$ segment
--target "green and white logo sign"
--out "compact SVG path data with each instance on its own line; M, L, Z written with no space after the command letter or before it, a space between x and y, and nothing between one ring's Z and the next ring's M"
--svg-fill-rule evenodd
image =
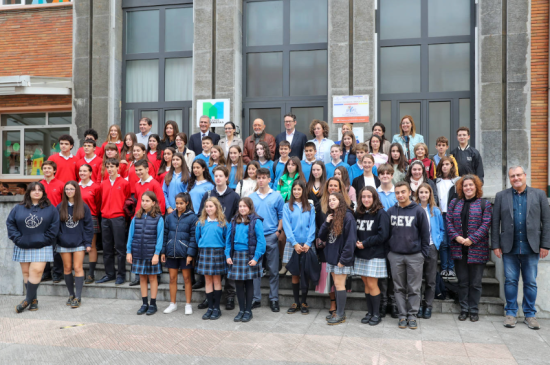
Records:
M197 111L196 122L198 127L199 121L201 116L205 115L210 118L212 127L223 127L226 122L230 121L230 99L208 99L204 100L197 100Z

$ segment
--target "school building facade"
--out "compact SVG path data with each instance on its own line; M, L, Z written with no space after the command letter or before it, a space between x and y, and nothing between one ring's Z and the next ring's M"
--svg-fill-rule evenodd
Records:
M493 196L507 184L507 167L519 164L526 167L531 185L546 191L549 185L548 162L548 0L309 0L83 0L64 2L25 0L1 0L0 15L0 107L2 155L0 181L27 181L39 178L41 161L56 151L56 137L68 132L81 142L84 130L94 127L104 142L110 124L121 124L123 132L136 131L139 119L146 115L154 121L154 131L161 134L166 120L175 120L188 135L197 130L197 99L230 99L231 120L239 127L243 140L250 134L253 119L264 118L269 133L276 134L283 130L283 115L290 112L298 116L298 129L307 133L312 119L326 120L331 128L330 139L338 139L338 125L332 123L332 96L347 95L369 95L370 122L353 126L363 128L363 139L369 138L372 123L384 122L388 139L397 132L401 117L409 113L434 154L436 137L448 136L453 149L456 145L456 128L466 125L472 130L471 144L481 151L485 168L485 196Z

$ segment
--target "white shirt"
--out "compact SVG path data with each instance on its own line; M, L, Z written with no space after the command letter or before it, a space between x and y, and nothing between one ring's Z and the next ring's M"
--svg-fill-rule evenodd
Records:
M81 186L83 188L89 187L93 185L94 182L90 179L88 183L85 185L84 186L81 180L79 183L78 182L79 186Z
M392 185L392 188L387 192L382 189L382 185L381 185L377 188L377 192L379 193L383 193L387 196L391 194L392 193L394 193L395 186Z
M205 179L200 181L197 180L195 183L195 185L200 185L207 182L207 180Z
M201 136L201 141L202 139L203 138L207 136L209 136L209 131L208 131L204 133L202 132L203 131L199 132Z
M211 218L207 216L207 222L218 222L218 220L216 219L211 219Z
M430 212L428 208L428 207L422 209L426 210L425 211L427 215L429 227L430 229L430 245L433 245L434 243L432 239L431 230Z
M112 186L114 186L114 184L116 180L116 177L115 180L112 180L109 176L109 180Z
M68 157L64 156L61 152L58 154L66 160L70 160L69 159L74 157L71 153Z
M452 188L453 184L452 180L448 179L442 179L437 183L439 202L439 206L442 213L446 213L447 211L447 203L448 199L449 191Z
M242 188L241 186L241 182L238 183L235 190L241 197L247 197L254 192L255 189L257 185L257 180L252 180L251 178L247 178L242 181Z
M152 155L153 155L157 153L157 151L154 151L152 150L148 152Z
M220 192L217 188L216 186L216 190L221 197L227 190L227 185L226 188L222 191Z
M270 189L267 194L262 194L258 189L257 193L258 195L262 200L266 198L269 194L273 192L273 189Z
M372 177L366 177L364 176L365 187L368 186L372 186L370 187L376 188L376 186L374 176Z
M85 159L86 163L90 163L94 159L97 157L94 153L94 155L91 159L87 159L84 155L84 161Z
M287 134L289 133L285 131L286 139L291 145L292 143L295 132L295 128L291 134Z
M148 176L150 177L144 181L142 181L141 178L139 182L141 185L145 185L143 184L148 183L153 180L153 177L152 176Z

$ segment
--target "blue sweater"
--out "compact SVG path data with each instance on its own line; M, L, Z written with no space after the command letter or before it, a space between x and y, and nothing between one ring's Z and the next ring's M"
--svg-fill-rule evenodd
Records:
M446 235L445 228L443 218L441 212L438 207L433 207L433 217L430 213L430 232L432 240L434 244L438 250L443 240L445 233ZM429 203L427 208L430 209Z
M266 160L266 161L263 165L260 161L256 161L259 163L260 167L261 168L265 168L269 169L270 173L271 180L272 184L274 180L273 165L274 162L271 160Z
M243 251L248 252L248 239L249 225L247 224L241 223L236 225L234 250L241 252ZM254 256L254 261L258 262L260 258L266 251L266 241L263 227L259 219L254 228L257 240L256 250ZM225 249L225 254L226 258L230 258L231 246L230 234L228 234Z
M163 247L164 239L164 220L162 217L158 220L157 227L157 238L155 248L155 255L159 255ZM132 245L134 237L135 227L135 216L131 222L128 236L127 247L127 252L130 253L132 252Z
M195 236L199 249L206 248L221 248L225 249L227 241L230 235L230 223L226 223L226 227L220 227L218 221L210 221L206 220L203 226L199 220L197 223Z
M280 193L276 191L270 191L265 199L261 199L257 191L248 196L252 199L256 213L264 219L263 223L264 233L266 235L275 233L278 229L279 220L282 220L283 214L284 201Z
M351 182L357 177L363 175L363 170L362 166L360 167L357 163L350 167L350 170L349 168L348 172L350 176L350 180ZM377 169L375 165L374 167L373 165L372 170L373 175L378 176Z
M165 197L166 209L171 208L175 210L176 209L175 202L175 198L178 193L187 192L187 183L181 182L181 173L179 174L174 173L171 181L169 186L167 186L165 181L163 182L162 187L163 192Z
M23 249L39 249L44 247L53 245L56 241L58 235L60 223L58 210L52 204L42 209L35 205L31 206L31 208L27 208L23 205L18 204L10 212L6 222L9 239L13 241L15 245Z
M208 166L210 158L210 154L209 156L206 156L202 153L198 155L194 158L196 159L194 160L201 159L206 162L207 167Z
M211 190L215 188L213 184L209 182L206 182L199 185L195 184L194 186L189 192L194 209L195 214L199 215L202 198L206 192Z
M302 170L305 178L306 180L306 182L308 182L310 177L312 165L316 160L310 163L305 160L302 160L301 163Z
M275 168L275 177L272 181L271 187L277 188L280 179L283 175L286 163L280 162L280 160L276 160L277 164Z
M286 235L286 240L294 246L297 243L304 243L308 246L311 246L315 238L316 229L315 220L315 208L311 203L311 210L308 212L303 212L301 207L298 204L294 203L292 212L290 209L289 204L285 204L283 210L283 228Z
M340 166L341 166L345 167L348 172L348 175L352 176L351 175L350 166L342 161L341 161L336 165L334 165L332 161L325 165L327 174L327 179L328 179L334 176L335 169Z
M216 163L212 164L214 165L208 167L208 168L210 175L212 179L213 181L214 179L213 169L219 165ZM207 165L208 166L208 162Z
M231 166L230 173L228 181L228 185L231 189L235 190L236 187L239 181L235 181L235 177L237 170L237 166ZM245 165L243 165L243 178L246 171L247 166Z
M397 200L395 195L394 188L392 188L392 191L388 194L386 196L386 194L382 189L380 185L377 190L379 197L379 198L381 202L384 207L385 212L386 211L397 203Z

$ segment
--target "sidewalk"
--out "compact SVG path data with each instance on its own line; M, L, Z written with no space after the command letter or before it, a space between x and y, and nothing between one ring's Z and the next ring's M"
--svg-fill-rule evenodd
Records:
M287 315L284 307L280 313L273 313L265 307L254 310L254 319L249 323L233 323L237 311L224 311L221 320L204 322L201 318L204 311L194 307L194 315L188 316L183 315L183 306L169 316L162 313L168 303L159 301L159 312L151 317L135 315L141 305L141 301L84 298L81 309L72 309L65 306L65 298L43 296L39 298L39 311L15 314L14 306L23 298L11 296L0 296L0 364L27 364L31 362L42 364L181 364L285 364L304 363L335 364L500 364L550 364L550 320L539 320L543 329L536 331L530 330L521 322L514 330L502 327L502 316L482 316L478 323L460 322L452 314L434 314L431 320L419 320L419 330L398 329L396 319L386 318L379 326L373 327L359 323L365 312L347 312L348 319L345 324L332 327L325 323L326 310L313 310L306 316L299 314Z

